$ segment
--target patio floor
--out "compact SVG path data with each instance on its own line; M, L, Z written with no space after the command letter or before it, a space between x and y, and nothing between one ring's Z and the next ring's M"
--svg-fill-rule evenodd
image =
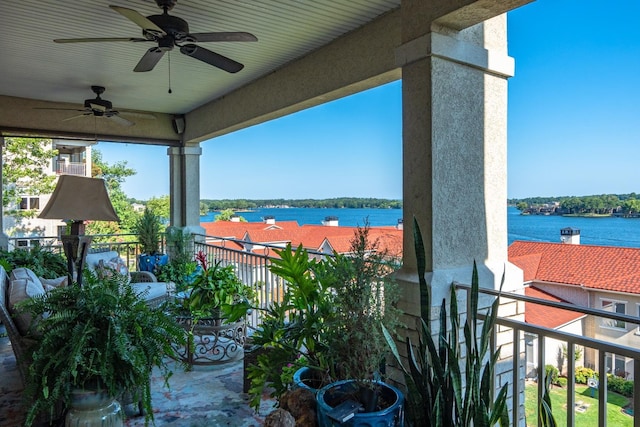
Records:
M250 427L263 425L264 416L272 410L274 402L264 398L258 415L248 405L247 396L242 392L243 364L239 361L211 368L197 368L187 373L179 366L173 367L174 374L169 381L170 389L163 388L163 379L158 375L152 377L152 401L156 426L177 427L206 427L213 426ZM21 405L22 387L10 343L5 333L4 326L0 325L0 427L18 427L23 425L25 411ZM144 416L126 419L125 426L144 426Z

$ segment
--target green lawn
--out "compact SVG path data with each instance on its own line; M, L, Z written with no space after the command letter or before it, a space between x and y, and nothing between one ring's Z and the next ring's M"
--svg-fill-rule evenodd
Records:
M575 411L575 425L582 427L598 426L598 415L597 392L594 398L590 398L591 394L588 386L576 384L575 388L576 392L575 400L576 404L582 403L583 412ZM621 427L633 427L633 417L624 413L622 409L629 404L629 399L618 394L609 392L607 398L607 424L612 426ZM566 426L566 416L567 412L566 403L566 389L555 387L551 391L551 398L554 418L555 418L559 426ZM525 388L525 405L526 423L528 427L537 427L537 384L528 384Z

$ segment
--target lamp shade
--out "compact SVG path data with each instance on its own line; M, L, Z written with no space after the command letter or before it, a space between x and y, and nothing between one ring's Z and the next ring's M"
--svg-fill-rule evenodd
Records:
M38 218L51 219L60 219L76 221L92 220L107 221L120 221L110 201L105 184L103 179L69 175L61 175L54 191L49 201L40 214Z

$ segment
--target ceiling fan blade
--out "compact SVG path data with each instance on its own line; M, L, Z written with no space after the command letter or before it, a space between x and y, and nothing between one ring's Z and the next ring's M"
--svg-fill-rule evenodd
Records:
M207 33L193 33L188 35L196 40L194 41L201 42L234 42L232 41L249 42L258 41L257 37L252 34L245 32L211 32Z
M144 30L148 32L152 33L158 36L162 36L166 35L165 31L147 18L135 10L118 6L110 5L109 7L122 15L133 22Z
M149 40L142 38L134 38L130 37L128 38L86 38L64 39L54 39L53 41L56 43L77 43L98 42L147 42L153 40Z
M49 110L65 111L69 111L86 112L86 110L84 109L63 108L45 107L33 107L34 109Z
M106 116L109 119L115 122L120 125L127 126L131 126L135 124L135 123L119 116L116 112L112 112L113 114Z
M231 73L235 73L241 70L244 66L244 65L229 58L193 44L187 44L180 47L180 52L184 54L192 57Z
M148 49L147 51L140 60L136 66L133 71L136 72L144 72L151 71L164 55L164 51L156 47Z
M62 122L63 122L75 119L89 115L89 113L85 113L83 114L82 114L70 117L62 120Z

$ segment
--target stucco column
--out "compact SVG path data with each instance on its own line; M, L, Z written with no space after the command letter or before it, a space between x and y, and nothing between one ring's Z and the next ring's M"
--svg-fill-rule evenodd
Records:
M431 287L433 324L436 329L440 303L448 296L451 283L471 284L473 262L477 263L480 287L498 289L505 272L504 291L513 291L522 289L522 271L508 263L507 213L507 78L513 75L515 61L507 55L506 30L506 15L503 14L463 30L458 31L432 23L425 33L405 41L396 51L397 65L402 66L403 86L403 173L404 247L403 268L397 277L404 291L400 308L406 313L405 322L410 330L406 332L415 337L414 325L421 312L412 223L415 216L420 226L426 251L426 278ZM496 385L514 381L507 359L501 361ZM514 303L500 308L501 313L515 314L521 311ZM513 340L505 334L505 342L499 336L499 343L511 350ZM416 26L413 15L403 13L403 29L409 20ZM493 298L482 297L481 306L487 307ZM465 293L459 293L458 297L464 299Z
M4 215L4 208L1 202L3 197L3 188L4 184L3 179L3 164L4 160L3 155L4 141L4 137L0 135L0 249L8 249L8 236L4 232L4 221L3 223Z
M199 163L202 150L199 146L190 146L188 147L172 147L168 148L167 153L169 157L170 171L170 203L171 225L177 227L183 227L189 229L191 232L203 234L205 229L200 226L200 193L199 189L200 173Z
M405 232L404 239L404 275L416 275L412 224L414 215L419 223L424 238L430 282L433 287L433 302L441 301L452 282L469 283L474 259L478 265L481 285L498 288L502 274L507 264L507 218L506 214L507 184L507 78L513 74L514 62L507 54L506 37L506 16L502 15L461 31L454 31L442 27L405 43L396 52L397 62L402 66L403 82L403 199Z

